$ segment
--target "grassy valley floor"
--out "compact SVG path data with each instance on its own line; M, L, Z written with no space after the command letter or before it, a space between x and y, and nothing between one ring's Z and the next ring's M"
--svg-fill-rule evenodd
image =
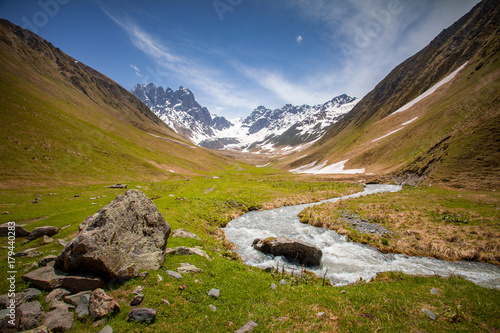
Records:
M107 318L107 323L117 332L233 332L252 319L260 325L251 332L347 332L496 331L500 329L500 291L486 289L457 277L413 277L397 273L383 273L371 282L361 281L356 284L343 287L334 287L309 274L299 278L280 272L271 273L244 265L233 253L220 228L233 218L247 211L315 201L356 192L362 189L358 184L316 181L265 168L250 168L245 166L246 170L234 168L222 173L187 178L175 174L170 181L147 183L129 182L128 188L141 189L152 199L173 229L183 228L198 235L201 239L169 238L168 248L201 246L213 260L197 256L168 255L161 269L148 275L145 279L139 278L120 284L109 282L105 285L106 292L120 302L121 310L116 314ZM58 254L63 248L56 240L73 238L78 232L78 225L125 190L104 188L107 184L55 188L28 188L0 190L0 212L9 212L0 216L0 223L15 221L29 230L39 226L52 225L60 228L54 242L46 244L40 239L24 244L19 237L16 243L16 253L33 247L44 253L33 258L23 257L16 258L16 288L19 293L29 286L20 277L35 266L39 259L48 254ZM474 192L430 190L426 195L422 189L406 189L400 193L386 194L346 201L352 207L352 213L362 215L370 199L374 210L380 205L389 203L401 210L405 207L404 195L414 198L422 197L422 206L433 210L441 195L449 199L439 212L440 216L468 216L469 220L465 225L455 221L441 222L458 228L474 226L478 237L487 237L479 226L498 233L498 215L492 213L498 206L499 197ZM127 321L133 289L143 284L145 297L141 306L159 310L154 323L142 324ZM167 275L165 270L176 270L181 263L189 263L204 270L200 273L184 275L180 281ZM105 324L94 326L90 319L76 319L70 332L98 332ZM8 290L7 271L7 249L1 247L0 262L5 264L0 271L0 285L3 294ZM220 289L220 297L214 298L207 295L211 288ZM49 305L43 301L48 292L44 292L37 298L47 311ZM431 311L438 317L432 321L424 309ZM473 208L462 212L462 201ZM214 312L209 308L210 303L218 309ZM270 288L273 282L278 286L275 290ZM388 240L390 246L395 238Z

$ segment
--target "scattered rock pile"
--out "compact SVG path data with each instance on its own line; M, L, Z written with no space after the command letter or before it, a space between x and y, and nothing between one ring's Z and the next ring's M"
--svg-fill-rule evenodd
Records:
M129 190L82 223L79 234L72 240L62 245L66 248L57 256L49 254L38 261L38 268L23 275L24 279L34 287L16 294L15 305L12 310L15 314L15 323L9 322L7 315L12 311L7 309L11 301L8 295L0 295L0 332L14 332L30 330L34 332L62 332L70 330L73 326L75 318L88 318L95 321L94 326L104 325L109 317L120 311L120 303L102 289L105 284L137 277L146 278L148 270L157 270L162 266L166 253L185 256L196 255L212 260L208 254L200 247L187 247L181 246L167 251L166 247L171 228L153 203L141 191ZM158 310L141 305L145 303L144 286L137 286L128 301L132 309L128 314L128 320L138 323L155 321ZM60 231L54 227L37 227L30 233L21 226L14 224L17 236L24 235L29 241L42 237L48 239ZM181 263L176 271L166 271L167 275L173 279L182 279L182 274L201 274L203 270L188 263ZM183 229L179 229L174 232L175 237L185 237L200 240L198 236ZM43 254L34 248L23 251L19 256L31 257ZM248 332L258 325L250 321L237 332ZM8 236L9 226L12 231L12 224L0 225L0 235ZM221 290L213 288L209 291L207 296L215 299L219 297ZM112 326L107 325L99 333L113 333ZM42 290L50 292L44 299L37 299ZM211 311L217 311L216 306L210 305ZM183 290L188 287L183 284L179 289ZM161 299L163 303L170 305L169 301Z

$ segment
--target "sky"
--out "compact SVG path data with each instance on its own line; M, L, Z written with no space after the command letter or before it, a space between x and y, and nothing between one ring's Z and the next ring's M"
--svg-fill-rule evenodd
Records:
M152 83L175 90L182 86L189 88L201 105L207 107L212 113L231 119L246 116L260 104L272 109L288 104L322 104L343 93L360 98L366 94L397 65L423 48L444 29L450 26L477 4L479 0L139 0L0 0L0 17L34 32L74 58L99 71L129 90L137 84Z

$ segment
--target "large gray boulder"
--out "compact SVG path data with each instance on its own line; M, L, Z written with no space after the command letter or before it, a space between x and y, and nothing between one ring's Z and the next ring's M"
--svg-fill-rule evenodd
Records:
M126 279L138 276L138 270L158 270L165 259L165 251L168 237L170 233L170 227L152 201L142 192L138 190L129 190L85 220L80 227L81 231L65 248L58 256L55 263L56 268L66 272L83 272L96 274L106 279Z
M264 253L276 256L283 256L292 261L294 261L307 266L319 266L322 256L322 250L316 247L305 243L300 240L282 237L270 237L263 239L255 239L253 243L254 248Z

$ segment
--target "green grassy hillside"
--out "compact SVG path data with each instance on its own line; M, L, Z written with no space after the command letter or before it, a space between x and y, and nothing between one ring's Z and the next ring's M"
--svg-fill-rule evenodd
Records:
M0 135L0 158L2 165L0 172L0 187L13 187L31 185L50 185L106 181L122 182L132 179L165 179L177 173L188 174L208 172L228 167L232 164L231 160L188 143L167 126L132 94L108 78L62 52L43 39L2 19L0 27L0 116L4 129Z
M357 105L349 114L331 128L327 134L313 146L278 163L283 168L293 168L313 162L329 160L329 164L349 159L346 168L365 168L367 173L378 175L411 174L428 182L441 182L455 186L465 186L471 188L495 188L499 185L500 158L498 136L500 132L500 110L498 98L499 84L500 48L499 6L497 1L486 0L480 3L469 13L439 35L425 48L398 66L368 94ZM389 115L427 90L467 61L467 66L449 83L444 85L433 94L408 110L395 115ZM375 140L401 128L403 129L383 139ZM401 125L412 120L411 124Z

